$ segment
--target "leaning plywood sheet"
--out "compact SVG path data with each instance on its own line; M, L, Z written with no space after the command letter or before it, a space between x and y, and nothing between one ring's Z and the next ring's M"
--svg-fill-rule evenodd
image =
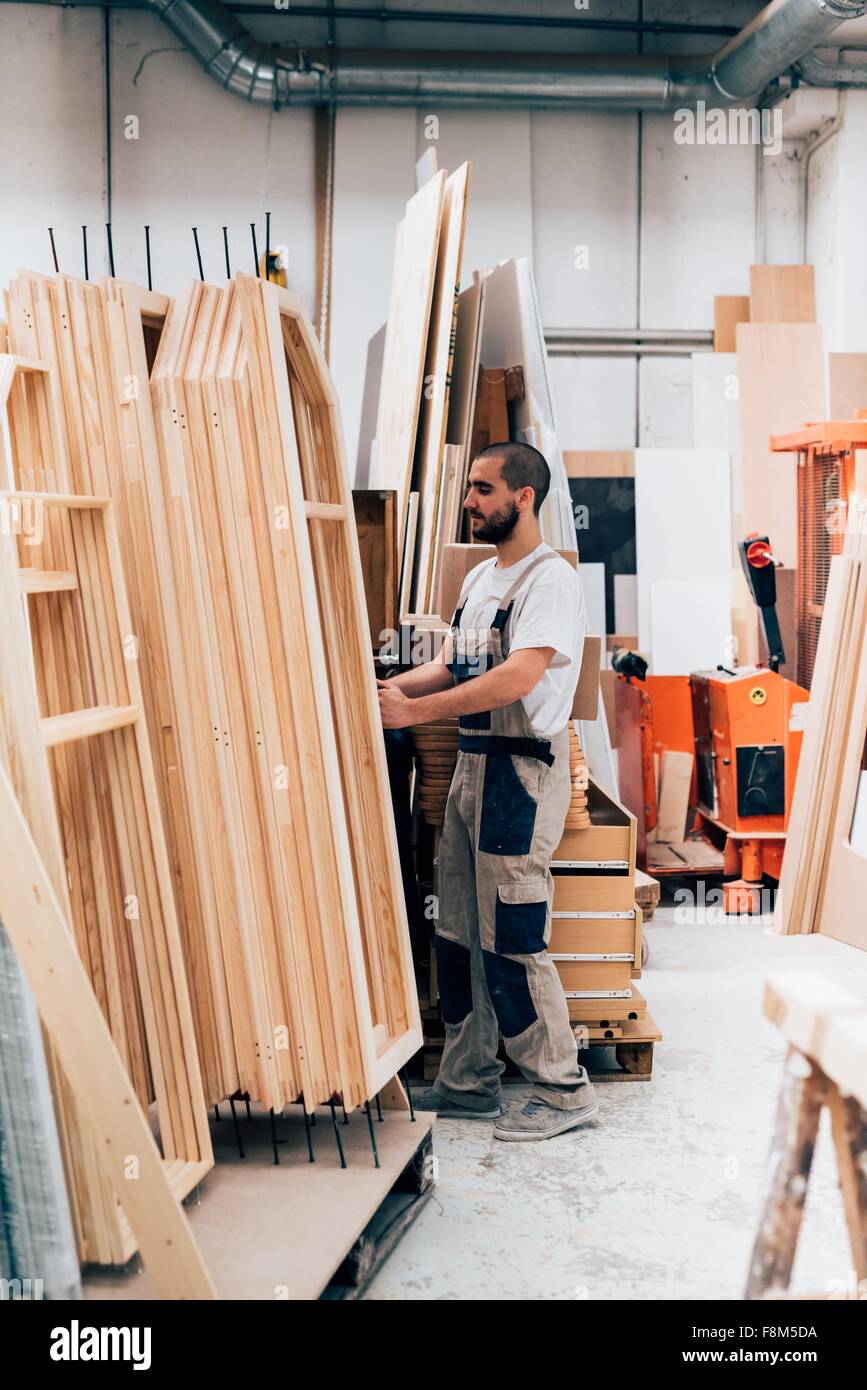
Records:
M656 628L653 619L653 586L700 582L730 586L732 552L729 454L722 450L638 449L636 453L635 495L639 649L651 653L651 671L655 671L654 634L660 623L664 622L666 639L683 639L682 664L668 642L665 663L681 667L679 673L688 674L691 665L690 630L678 620L677 594L668 589L658 594L658 602L669 602L670 608L658 607ZM728 633L720 632L720 659L722 641Z
M551 474L551 490L542 507L540 521L544 539L555 548L572 548L575 543L575 528L549 376L547 352L538 307L534 281L529 261L523 259L504 262L485 278L485 312L480 359L486 369L522 366L525 392L523 399L513 404L512 437L528 443L540 450L547 460Z
M796 459L795 455L770 452L768 436L801 429L806 421L820 421L825 415L824 370L821 327L814 323L752 323L737 325L737 346L741 420L743 495L743 525L746 533L754 531L771 535L775 553L784 566L798 568Z
M748 296L714 296L714 352L718 354L727 354L735 351L735 332L737 323L750 321L750 301Z
M52 789L42 739L23 602L15 586L16 544L9 535L0 535L0 868L0 916L27 978L55 1054L85 1118L88 1144L126 1212L149 1273L164 1298L211 1298L214 1291L120 1056L110 1034L74 944L60 841L54 816ZM137 1168L131 1181L130 1161L134 1156Z
M465 163L446 180L424 379L425 383L420 409L413 485L419 492L419 518L413 596L415 612L429 611L433 582L442 474L452 366L454 361L458 300L471 173L471 164Z
M759 265L750 267L749 321L753 323L779 323L816 322L814 270L812 265Z
M399 536L405 528L428 340L446 174L441 170L408 202L405 216L397 230L389 312L384 348L375 441L375 456L371 460L369 487L397 490Z

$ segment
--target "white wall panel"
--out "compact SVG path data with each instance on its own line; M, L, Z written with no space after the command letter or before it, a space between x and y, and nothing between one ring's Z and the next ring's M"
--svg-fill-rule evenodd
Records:
M639 445L643 447L676 448L692 447L692 373L691 358L686 356L667 357L652 355L641 359L639 371Z

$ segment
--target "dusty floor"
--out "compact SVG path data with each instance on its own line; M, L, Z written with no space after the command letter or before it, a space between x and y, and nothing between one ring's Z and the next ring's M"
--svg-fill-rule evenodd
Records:
M651 1083L602 1084L597 1089L601 1113L591 1126L540 1144L505 1144L494 1140L487 1122L439 1121L434 1135L439 1164L437 1192L372 1284L366 1296L376 1299L741 1299L766 1184L766 1163L783 1056L781 1036L761 1015L762 981L777 971L823 970L867 997L867 956L823 937L779 938L760 922L731 919L712 925L675 921L683 909L660 907L646 930L652 956L640 984L665 1041L657 1046ZM802 1291L825 1289L829 1281L850 1279L849 1256L829 1134L824 1128L817 1153L792 1288ZM511 1085L506 1091L508 1104L520 1104L526 1088Z

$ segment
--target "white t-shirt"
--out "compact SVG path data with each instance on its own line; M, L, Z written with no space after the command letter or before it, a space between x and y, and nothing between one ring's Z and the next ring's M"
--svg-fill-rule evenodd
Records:
M496 559L487 560L468 573L462 588L458 608L463 604L466 592L472 586L461 620L461 630L490 629L502 599L519 576L542 554L553 553L554 558L537 567L515 597L508 627L508 651L550 646L556 650L553 659L535 687L522 702L536 738L551 738L567 726L580 671L586 625L582 589L577 573L569 563L543 542L521 561L507 568L496 568Z

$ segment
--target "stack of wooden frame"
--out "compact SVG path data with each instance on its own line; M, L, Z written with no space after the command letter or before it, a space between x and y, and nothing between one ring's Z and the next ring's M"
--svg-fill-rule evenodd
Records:
M3 509L19 539L18 591L29 596L29 625L42 718L41 736L49 758L64 855L75 943L140 1103L145 1109L155 1102L160 1141L173 1191L185 1197L213 1163L169 864L143 708L138 644L130 617L113 517L107 497L70 493L71 459L99 452L99 403L85 378L61 383L55 366L36 358L4 358L9 453L6 482L34 490L3 494ZM58 1116L81 1258L111 1264L127 1260L136 1242L89 1148L89 1138L63 1085L59 1083ZM51 329L50 308L42 304L45 337Z
M421 1038L356 537L334 393L319 348L295 298L273 286L239 276L224 292L199 284L175 302L111 280L98 285L21 273L7 295L10 345L20 354L1 378L10 391L11 486L64 495L69 507L47 507L44 540L26 550L34 645L45 716L86 713L52 737L57 800L69 870L78 945L142 1101L157 1100L166 1158L179 1167L174 1186L210 1160L204 1106L241 1091L276 1112L301 1099L309 1109L338 1094L348 1110L378 1093L418 1048ZM180 951L158 935L179 931L192 995L166 1059L160 1027L185 988ZM129 1241L106 1226L108 1240L91 1239L89 1217L82 1250L93 1260L128 1258ZM192 1120L169 1088L169 1114L160 1100L163 1078L187 1069ZM100 1196L97 1164L70 1165L93 1175L92 1207ZM171 864L155 842L165 824ZM205 1087L196 1092L195 1039Z
M273 286L239 275L225 292L198 285L171 306L152 375L161 479L170 526L170 559L184 631L182 662L171 674L176 703L199 712L189 774L201 785L209 859L218 893L215 951L224 959L227 997L214 1021L218 1037L233 1045L242 1089L277 1111L302 1096L309 1108L339 1093L349 1108L373 1096L417 1049L420 1032L351 500L345 473L336 404L321 354L296 298Z
M635 901L636 818L603 790L591 777L587 789L589 824L583 829L566 828L551 864L554 886L552 931L548 948L560 975L576 1035L589 1041L653 1042L660 1036L648 1012L645 998L632 982L641 975L642 913Z
M459 738L458 719L454 718L411 727L418 774L418 803L427 824L441 829L444 822L446 804L457 759Z
M860 906L867 891L867 848L863 827L865 808L865 741L867 722L867 537L863 522L862 488L849 510L855 519L846 536L843 554L832 558L811 690L775 910L775 930L790 934L819 931L867 950L867 930Z

